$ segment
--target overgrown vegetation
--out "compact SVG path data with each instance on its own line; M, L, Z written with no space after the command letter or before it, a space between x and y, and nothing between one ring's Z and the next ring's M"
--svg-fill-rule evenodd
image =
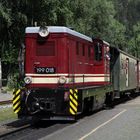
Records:
M17 119L17 116L13 111L12 107L9 107L5 108L1 109L3 108L0 109L0 115L1 113L0 118L0 123L3 122L13 119Z
M21 43L24 42L24 33L25 27L30 26L34 26L35 21L39 25L43 24L50 25L68 26L72 27L76 30L87 35L101 38L107 41L115 46L120 48L138 57L139 57L140 47L139 49L140 41L140 1L138 0L132 1L134 0L85 0L39 0L1 0L0 3L0 58L2 59L3 71L3 77L5 78L8 76L12 75L18 71L18 67L17 60L19 48Z

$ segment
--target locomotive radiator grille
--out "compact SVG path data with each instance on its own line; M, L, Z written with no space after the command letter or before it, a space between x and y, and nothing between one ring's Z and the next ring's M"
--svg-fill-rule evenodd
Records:
M19 88L17 91L16 89L13 93L13 107L14 113L18 113L21 109L21 108L20 104L21 106L20 95L21 90Z
M78 97L77 93L78 95L78 90L76 89L70 89L70 99L69 103L70 107L69 110L70 114L75 115L76 115L77 111L78 103Z

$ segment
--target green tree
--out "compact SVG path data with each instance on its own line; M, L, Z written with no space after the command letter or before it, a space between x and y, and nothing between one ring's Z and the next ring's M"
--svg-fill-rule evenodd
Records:
M21 41L23 37L23 31L25 27L26 21L26 16L21 13L19 3L16 1L6 1L2 0L2 1L0 4L0 56L2 60L3 76L5 78L9 75L15 73L16 70L17 72L17 60L18 52Z
M118 47L124 50L128 49L130 52L134 53L136 48L135 46L139 46L139 24L136 29L131 28L139 22L140 14L140 9L139 11L140 4L139 0L132 1L134 0L87 0L85 3L85 0L24 0L1 0L0 3L0 57L2 58L4 67L3 67L6 74L13 73L18 70L17 63L17 58L20 45L24 41L25 27L30 26L34 26L36 22L39 26L43 24L52 26L54 25L58 26L62 26L73 27L75 30L87 35L95 37L100 38L112 44L116 47ZM5 71L8 70L8 72Z
M112 23L109 25L109 29L108 32L109 30L108 34L110 42L109 40L109 42L114 46L121 49L126 51L127 49L126 39L125 34L126 30L125 26L118 21L114 19L110 22Z
M137 24L133 26L133 36L129 42L130 49L131 53L137 57L139 57L140 49L139 45L140 47L140 22L137 23Z

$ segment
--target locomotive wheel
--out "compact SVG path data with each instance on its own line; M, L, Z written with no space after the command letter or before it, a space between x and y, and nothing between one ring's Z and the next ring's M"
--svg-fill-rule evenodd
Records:
M84 113L88 113L92 111L93 109L93 101L94 97L89 97L91 98L85 98L84 100L84 104L83 111Z
M114 93L107 93L106 95L105 104L108 106L111 104L114 99L113 94Z

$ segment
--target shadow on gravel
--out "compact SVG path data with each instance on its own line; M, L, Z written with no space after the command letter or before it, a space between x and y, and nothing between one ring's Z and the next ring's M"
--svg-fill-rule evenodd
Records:
M125 103L138 97L139 95L140 97L140 93L135 93L131 94L129 94L125 95L123 98L116 99L110 104L103 109L108 110L112 109L116 106L120 104L125 104Z
M31 119L18 119L20 120L16 120L9 123L5 124L5 126L12 127L16 127L16 128L20 127L24 125L30 124L31 123Z
M50 120L52 121L44 120L40 120L37 122L32 124L31 127L35 129L44 128L46 128L57 124L58 125L65 125L65 124L69 125L74 123L77 121L62 121L58 120L60 121L56 121Z
M48 121L44 120L40 120L31 124L31 127L35 129L44 128L50 127L51 126L57 124L57 122L55 121Z

